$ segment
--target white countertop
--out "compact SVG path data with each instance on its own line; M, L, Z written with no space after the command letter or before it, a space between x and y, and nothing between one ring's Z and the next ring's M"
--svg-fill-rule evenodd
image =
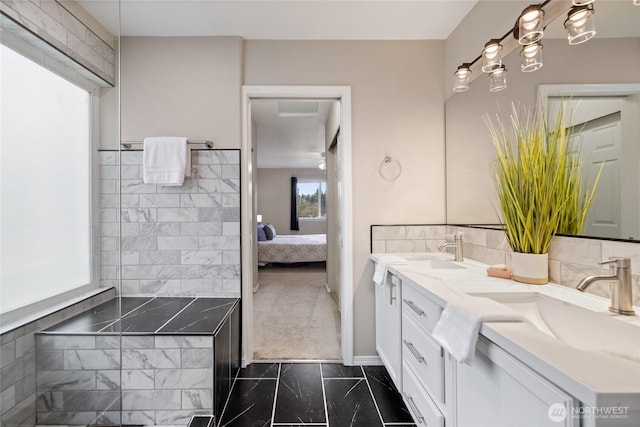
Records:
M584 350L573 347L542 332L529 323L511 322L485 322L481 329L481 334L523 362L539 374L565 390L587 405L600 405L613 395L622 405L628 398L636 406L640 406L640 349L630 357L609 354L600 350ZM598 296L582 293L574 289L550 283L545 285L529 285L506 279L490 277L486 274L487 265L470 260L458 263L464 269L430 269L420 260L419 254L373 254L369 257L375 262L387 255L417 259L403 264L390 264L387 269L405 281L411 281L425 290L429 297L444 308L449 300L462 294L487 293L536 293L567 302L636 327L640 336L640 317L616 315L608 311L609 300ZM453 262L453 256L443 253L434 255L441 259Z

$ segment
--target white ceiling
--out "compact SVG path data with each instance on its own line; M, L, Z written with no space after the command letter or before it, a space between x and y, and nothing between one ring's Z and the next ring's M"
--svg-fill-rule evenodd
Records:
M287 101L266 100L253 102L251 108L251 116L257 127L257 163L259 168L317 168L325 150L325 123L332 105L335 101Z
M381 1L359 0L252 0L121 0L121 32L118 31L117 14L113 13L118 3L114 0L78 0L79 4L102 22L105 27L115 35L120 34L128 36L179 36L232 35L250 39L357 40L446 39L478 0L391 0Z

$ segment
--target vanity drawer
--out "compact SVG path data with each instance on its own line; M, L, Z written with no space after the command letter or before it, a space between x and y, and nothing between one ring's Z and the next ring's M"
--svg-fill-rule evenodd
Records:
M418 427L424 426L433 427L444 427L444 419L443 415L416 378L416 375L408 364L403 363L403 390L402 394L405 402L415 422Z
M432 332L441 315L443 310L438 304L431 300L413 287L403 282L402 297L402 311L411 317L420 325L430 332Z
M444 360L442 347L437 343L413 321L409 315L404 314L402 320L403 361L409 365L417 375L419 380L431 393L435 400L444 403Z

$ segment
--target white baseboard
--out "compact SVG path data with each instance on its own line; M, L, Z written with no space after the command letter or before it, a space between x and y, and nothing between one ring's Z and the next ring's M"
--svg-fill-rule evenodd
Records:
M379 366L383 365L381 358L378 356L354 356L353 359L354 365L375 366Z

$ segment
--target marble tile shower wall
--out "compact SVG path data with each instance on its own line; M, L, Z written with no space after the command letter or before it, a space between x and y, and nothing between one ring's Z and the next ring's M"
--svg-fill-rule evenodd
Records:
M510 264L512 252L502 231L458 226L426 225L396 225L392 226L372 226L372 252L384 253L419 252L436 250L440 240L432 240L445 235L462 232L464 236L464 254L466 258L489 264ZM613 256L631 257L634 305L640 305L640 244L614 241L556 236L553 240L549 250L549 265L550 281L565 286L574 288L582 278L588 275L608 273L608 268L603 268L598 263ZM597 282L588 288L587 292L608 298L610 294L609 284L605 282Z
M60 425L186 425L191 416L197 414L211 414L213 410L213 336L124 336L86 335L38 335L37 340L38 355L37 396L37 418L39 424Z
M240 187L239 150L193 151L191 177L186 178L183 185L174 187L144 184L142 178L142 151L121 152L121 166L116 151L100 151L101 261L101 286L117 286L121 255L122 295L140 294L159 296L211 296L240 297ZM119 198L121 204L118 216Z

